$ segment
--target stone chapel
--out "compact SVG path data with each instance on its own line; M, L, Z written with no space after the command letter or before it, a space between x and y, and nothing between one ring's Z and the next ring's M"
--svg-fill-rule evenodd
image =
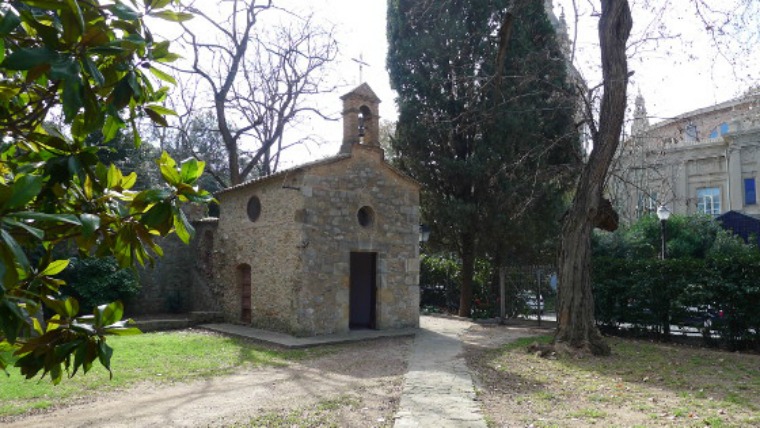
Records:
M343 141L338 155L251 180L215 194L220 206L219 218L206 218L195 222L196 236L187 256L186 270L175 270L183 278L171 278L187 293L184 309L190 311L215 309L223 312L225 321L300 336L311 336L345 332L351 329L388 329L417 327L419 323L419 184L386 162L379 144L379 100L366 82L343 96Z

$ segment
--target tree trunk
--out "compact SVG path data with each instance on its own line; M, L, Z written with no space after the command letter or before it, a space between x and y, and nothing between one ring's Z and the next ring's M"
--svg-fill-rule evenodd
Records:
M596 355L608 355L611 349L604 341L595 324L590 265L591 259L591 234L594 227L603 226L608 229L616 226L616 221L610 222L610 204L602 196L603 188L608 170L617 149L622 129L626 103L626 94L628 74L626 52L626 44L632 24L630 11L627 0L601 0L602 11L599 23L599 32L603 77L603 95L601 103L598 129L592 126L593 149L581 173L574 199L563 223L561 248L558 263L559 271L558 324L554 339L555 345L566 346Z
M462 262L461 277L460 302L458 315L462 317L470 317L471 315L473 292L473 281L475 266L475 255L473 239L471 236L464 236L462 244Z

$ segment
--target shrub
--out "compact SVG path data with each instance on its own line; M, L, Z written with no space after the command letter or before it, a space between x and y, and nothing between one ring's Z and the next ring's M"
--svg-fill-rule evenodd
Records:
M592 275L595 300L595 315L598 323L607 327L616 327L625 322L635 328L669 335L670 325L703 326L700 317L714 318L712 329L719 331L724 344L731 349L760 344L760 284L756 281L760 276L760 253L755 246L746 244L739 238L722 229L712 220L703 216L686 217L676 215L668 222L667 235L668 259L658 260L660 232L659 222L654 217L647 217L628 228L623 228L611 234L598 233L593 240L594 255Z
M65 290L70 292L79 299L82 309L89 312L96 306L117 300L126 300L137 295L140 290L140 284L136 272L132 269L121 269L113 257L101 258L79 258L75 257L70 259L69 265L62 275L68 285Z

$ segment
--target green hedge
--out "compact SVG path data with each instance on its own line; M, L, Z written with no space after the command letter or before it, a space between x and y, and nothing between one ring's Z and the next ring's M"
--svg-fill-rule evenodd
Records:
M651 230L660 226L649 218L626 230L597 239L592 276L595 300L595 315L598 323L605 327L617 327L624 324L630 328L669 335L670 325L703 327L700 316L710 313L712 325L704 331L707 339L709 330L719 333L721 341L730 349L753 347L760 348L760 253L757 248L742 241L701 218L677 218L675 225L671 225L669 245L675 247L667 260L656 259L655 243L659 235Z

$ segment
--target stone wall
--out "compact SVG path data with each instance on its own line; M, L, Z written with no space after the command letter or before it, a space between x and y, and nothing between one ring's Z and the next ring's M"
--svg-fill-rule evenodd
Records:
M294 296L301 283L301 264L299 247L304 238L298 217L303 205L303 199L299 191L288 184L293 178L292 174L235 189L218 195L221 208L218 227L214 240L215 287L219 290L220 302L228 322L241 322L241 289L238 269L245 264L250 267L252 318L251 325L259 328L290 332L298 329L292 315L295 305ZM247 205L253 195L260 200L260 215L256 221L251 221L247 212Z
M349 327L350 256L352 252L376 252L376 328L385 329L419 326L419 256L418 252L419 204L419 185L386 165L380 148L354 144L350 157L344 155L223 191L217 195L221 209L219 218L195 221L196 235L190 246L185 246L175 237L164 240L165 256L154 269L143 272L143 294L136 303L134 313L156 313L169 311L222 311L227 322L242 323L242 283L249 280L251 285L251 326L305 336L345 332ZM372 223L362 227L356 214L364 206L372 210ZM249 216L248 204L253 196L259 199L260 213L254 222Z
M378 329L416 327L419 323L419 256L418 252L419 220L419 189L415 183L393 171L382 160L382 150L354 144L350 160L328 164L310 169L306 174L301 185L301 192L306 198L306 221L304 225L308 244L303 250L304 285L299 295L298 322L302 330L298 333L310 335L343 332L349 330L349 291L350 255L352 251L377 253L377 296L376 321ZM357 216L359 209L366 206L370 207L374 213L374 223L368 227L360 226Z
M175 235L162 239L156 239L164 252L164 257L158 257L153 266L147 265L138 269L141 285L140 294L126 303L126 310L129 316L166 313L185 313L193 311L218 311L219 307L202 276L198 271L198 262L202 244L201 234L197 234L189 245L185 244ZM198 224L195 231L198 232Z

